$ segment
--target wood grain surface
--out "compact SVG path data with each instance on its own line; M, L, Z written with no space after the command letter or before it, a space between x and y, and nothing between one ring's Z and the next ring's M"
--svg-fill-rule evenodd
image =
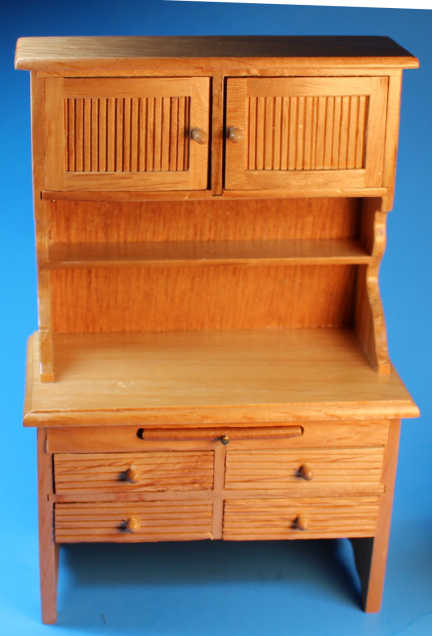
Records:
M54 468L55 490L56 494L70 494L77 493L89 495L93 492L130 493L142 491L164 491L207 490L213 487L214 460L212 451L167 451L165 452L145 452L133 454L112 453L108 455L101 453L89 453L78 457L74 454L57 454L54 458ZM127 472L132 468L135 474L132 483L127 476Z
M171 502L154 500L149 502L112 502L108 505L103 503L91 503L55 504L55 535L57 543L80 542L104 542L171 541L207 539L212 538L212 503L203 501L176 500ZM131 517L138 520L139 528L132 533L124 527Z
M54 383L44 383L39 380L38 336L33 337L28 364L34 366L33 381L27 388L28 393L24 421L26 425L75 425L80 426L103 425L162 424L167 425L239 423L246 427L249 423L303 421L352 420L367 418L417 417L418 410L394 369L388 376L378 376L367 362L352 331L335 329L277 330L219 332L200 332L136 335L82 335L56 336L58 380Z
M379 506L379 497L353 497L349 498L339 497L304 499L295 502L291 499L235 499L225 501L224 518L224 540L244 540L328 538L357 536L356 537L375 535ZM295 521L301 514L307 522L307 530L300 530L295 525Z
M233 490L252 489L272 491L284 490L294 485L290 490L295 492L294 496L306 496L317 491L326 492L337 490L342 491L347 486L352 490L369 494L383 492L381 481L384 447L370 447L366 448L335 449L327 448L318 450L305 448L301 452L292 450L227 450L225 488ZM306 480L301 477L300 469L306 464L311 472L310 479Z
M221 59L238 57L256 62L255 58L268 58L272 62L281 57L285 67L289 64L306 67L310 66L324 68L329 64L336 67L362 66L376 69L381 67L418 68L418 60L388 37L364 36L212 36L199 37L169 36L163 37L28 37L18 39L14 65L18 69L44 70L49 72L82 71L92 69L100 71L117 72L128 69L139 73L157 60L175 58L180 62L183 57L191 68L195 57L201 64L203 59L216 58L219 64Z

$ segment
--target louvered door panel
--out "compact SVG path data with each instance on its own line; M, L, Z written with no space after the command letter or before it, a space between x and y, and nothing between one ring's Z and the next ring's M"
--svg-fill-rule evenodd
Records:
M357 78L233 78L228 80L227 97L227 129L234 129L236 134L233 140L228 138L226 144L226 188L231 189L277 189L306 191L319 188L321 192L345 189L376 187L382 186L384 137L386 113L387 78Z
M147 78L61 79L47 79L47 118L53 127L48 142L46 187L51 189L84 190L102 189L113 190L129 189L150 190L183 189L205 189L207 182L208 144L191 141L190 132L197 127L207 134L209 119L209 78L167 78L163 80Z

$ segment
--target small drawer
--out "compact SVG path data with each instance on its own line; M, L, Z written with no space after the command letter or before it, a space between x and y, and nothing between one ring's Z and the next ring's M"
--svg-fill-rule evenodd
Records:
M212 503L207 501L179 501L164 501L93 503L77 503L55 504L55 538L57 543L82 542L126 542L212 539L211 529L212 521Z
M335 497L333 498L273 499L232 499L225 501L223 538L227 540L248 540L320 538L355 537L369 537L375 535L379 506L379 497Z
M55 492L62 495L81 495L96 493L126 493L144 491L191 491L212 489L214 458L212 451L150 451L138 453L99 453L77 454L56 454L54 458Z
M374 448L324 449L300 449L234 450L227 452L226 465L225 488L233 490L261 490L265 491L288 490L292 496L302 496L309 494L324 495L350 493L378 494L383 491L382 476L384 447L372 447Z
M51 453L55 453L124 452L139 453L143 451L176 450L210 450L228 438L227 449L242 448L256 449L269 448L282 449L308 448L383 447L387 444L389 420L362 420L356 421L337 422L271 423L245 427L229 423L224 426L187 428L173 427L156 428L125 425L105 427L88 426L64 428L52 428L47 431L47 450Z

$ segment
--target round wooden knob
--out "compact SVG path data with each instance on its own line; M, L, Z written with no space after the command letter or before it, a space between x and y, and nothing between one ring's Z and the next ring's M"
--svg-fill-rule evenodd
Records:
M297 530L303 531L307 530L309 525L307 520L304 516L300 514L295 519L293 523L293 528Z
M191 139L197 143L202 144L206 144L207 142L207 136L206 132L199 128L192 128L190 132L190 135Z
M231 141L235 143L239 142L243 138L243 134L240 128L236 127L229 127L227 130L227 138Z
M139 478L139 474L135 466L131 465L127 470L126 473L126 480L130 483L135 483L137 482Z
M308 464L304 464L298 469L297 474L298 477L308 481L312 480L313 476L313 473L310 466Z
M140 529L140 524L139 520L135 517L131 517L129 518L128 518L125 525L125 529L129 531L130 532L134 532Z
M228 435L222 435L220 438L220 440L223 445L227 445L229 443L230 439Z

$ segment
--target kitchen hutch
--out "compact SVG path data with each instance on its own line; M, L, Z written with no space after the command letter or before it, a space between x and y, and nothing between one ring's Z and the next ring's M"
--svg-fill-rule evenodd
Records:
M54 37L19 39L15 68L31 70L34 200L38 270L39 330L29 340L24 425L37 427L42 615L45 623L55 622L58 546L71 542L131 542L211 539L242 540L346 537L352 540L367 612L379 610L383 587L401 418L418 416L418 410L389 361L377 273L385 246L386 218L393 201L402 70L419 66L416 58L386 37Z

